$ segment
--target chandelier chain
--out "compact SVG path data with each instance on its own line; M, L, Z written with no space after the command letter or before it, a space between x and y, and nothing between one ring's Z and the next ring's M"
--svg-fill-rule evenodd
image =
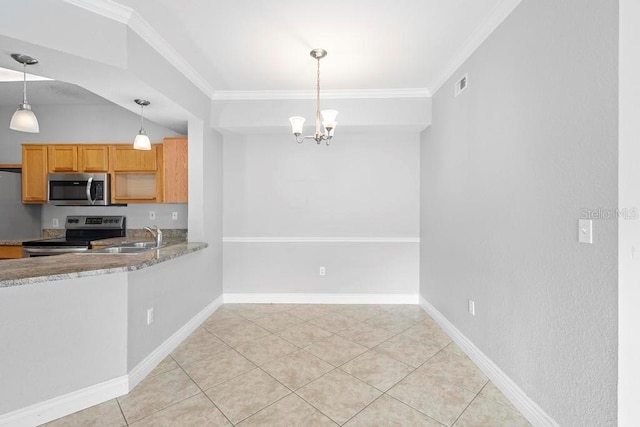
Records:
M320 125L321 121L320 116L320 58L318 58L317 61L317 98L316 119L316 134L320 134Z

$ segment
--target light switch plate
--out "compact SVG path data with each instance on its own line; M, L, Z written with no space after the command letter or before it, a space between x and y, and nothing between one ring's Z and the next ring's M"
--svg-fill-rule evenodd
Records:
M593 239L592 220L588 219L580 219L579 222L578 232L579 236L579 242L582 243L593 244Z

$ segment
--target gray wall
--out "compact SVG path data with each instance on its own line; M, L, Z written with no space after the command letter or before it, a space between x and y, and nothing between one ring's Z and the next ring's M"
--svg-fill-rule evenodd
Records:
M0 415L119 377L127 374L127 273L119 273L4 288L0 288L0 354Z
M421 296L432 304L562 426L616 425L617 267L617 219L594 221L594 245L579 244L577 240L577 222L583 209L615 209L617 205L617 62L618 15L617 2L524 0L433 97L433 125L422 134L421 165ZM467 72L469 86L460 96L454 97L454 82ZM476 317L467 314L467 298L476 300Z
M223 270L225 293L306 293L417 294L418 284L419 168L419 134L415 132L375 133L342 133L336 136L330 147L312 142L297 144L292 136L272 135L236 137L224 137L224 266ZM384 242L388 239L413 239L413 242ZM319 277L320 266L326 267L326 276ZM327 238L330 242L317 242L318 238ZM355 238L355 244L344 241ZM295 242L282 242L292 237ZM378 238L381 242L366 241Z

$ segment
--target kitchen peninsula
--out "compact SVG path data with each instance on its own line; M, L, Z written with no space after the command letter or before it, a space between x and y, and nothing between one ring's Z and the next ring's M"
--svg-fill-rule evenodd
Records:
M27 258L2 261L0 276L0 340L5 344L0 347L0 412L3 422L38 425L61 416L127 393L132 389L186 337L221 304L220 298L216 299L209 280L210 250L207 243L182 242L134 254L100 254L96 253L68 254L37 258Z

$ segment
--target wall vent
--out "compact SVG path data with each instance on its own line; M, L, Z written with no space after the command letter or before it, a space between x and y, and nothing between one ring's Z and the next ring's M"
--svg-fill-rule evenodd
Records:
M458 80L455 84L454 92L455 96L457 96L461 93L467 88L468 84L468 74L465 74L463 77Z

